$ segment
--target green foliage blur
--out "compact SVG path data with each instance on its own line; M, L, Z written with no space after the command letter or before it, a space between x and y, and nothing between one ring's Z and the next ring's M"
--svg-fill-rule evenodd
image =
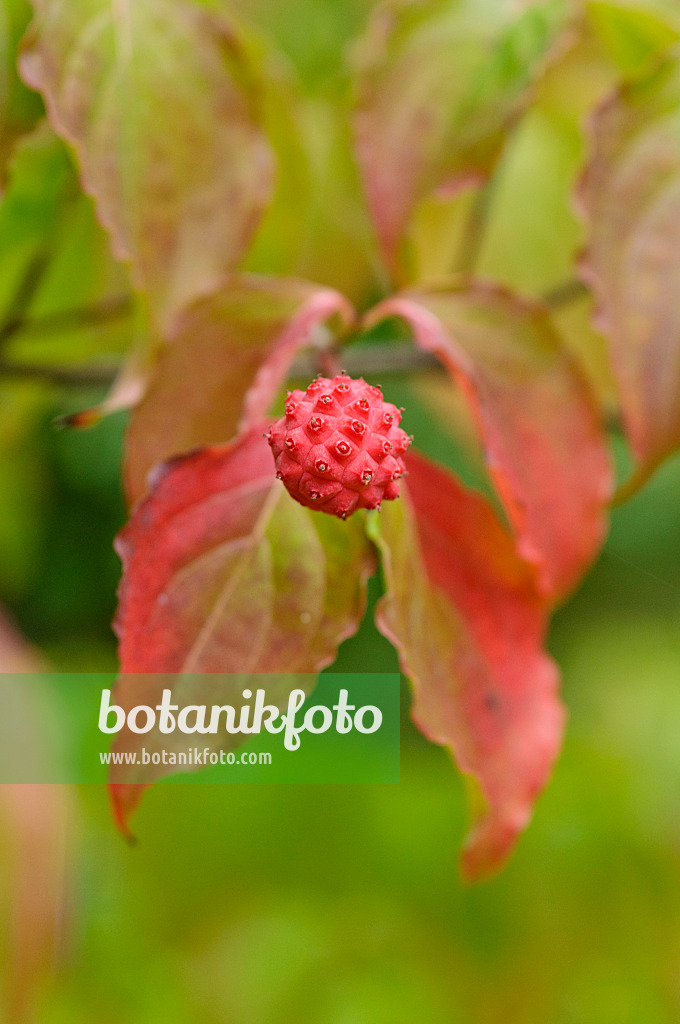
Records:
M24 860L14 857L10 816L0 851L0 997L11 989L17 891L50 892L43 873L51 865L59 880L48 913L56 953L27 975L23 1019L44 1024L583 1024L675 1024L680 1018L680 459L674 458L628 503L614 510L610 538L581 590L556 614L549 645L562 670L570 719L563 754L519 848L499 878L471 888L460 884L455 860L466 828L466 793L445 752L425 742L408 721L408 690L403 691L402 778L400 786L159 786L147 795L135 822L140 844L129 848L114 830L103 790L84 786L68 794L56 828L43 842L39 828ZM125 413L114 413L89 431L56 431L54 418L97 404L105 389L39 372L41 366L109 368L125 350L135 329L129 320L75 326L53 315L120 293L125 277L109 256L89 201L79 193L39 222L51 224L49 237L24 231L27 213L73 187L73 168L60 144L38 137L46 170L35 182L23 175L20 206L0 207L0 220L19 216L20 235L0 250L0 303L7 323L14 299L46 245L51 259L28 305L31 318L52 318L52 330L3 338L0 356L37 372L0 376L0 601L28 642L56 669L98 671L116 668L112 625L119 568L111 540L126 518L119 473ZM590 34L549 83L503 159L494 209L480 257L482 270L523 288L544 289L561 282L581 230L575 214L559 196L583 159L576 126L587 100L673 38L673 4L592 2ZM359 0L237 0L234 7L281 47L310 97L339 90L343 46L361 30L371 4ZM386 397L408 408L408 425L425 451L480 484L479 457L434 376L385 380ZM342 646L335 669L396 670L396 653L376 632L369 614L359 634ZM564 329L607 402L612 394L599 340L579 303L564 315ZM16 24L26 24L28 6L11 4ZM258 259L277 250L264 234ZM614 437L617 458L626 466L623 441Z

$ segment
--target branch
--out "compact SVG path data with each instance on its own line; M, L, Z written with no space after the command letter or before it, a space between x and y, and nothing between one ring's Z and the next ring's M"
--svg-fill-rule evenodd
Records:
M7 310L4 324L0 328L0 347L5 345L10 339L22 329L25 314L29 307L42 281L50 260L50 253L44 249L40 249L30 260L20 280L15 293Z
M397 345L387 344L374 344L369 347L343 350L340 360L343 369L352 376L366 375L387 377L412 372L443 371L443 366L434 356L405 344ZM43 364L13 362L0 359L0 377L27 380L41 380L50 383L72 387L111 387L118 370L116 366L101 364L67 367ZM298 357L291 366L289 380L308 379L318 372L317 353L308 352Z
M386 377L429 371L445 372L443 365L437 358L411 345L387 342L360 346L353 345L331 353L351 376ZM130 296L117 296L95 305L73 309L27 320L8 321L0 330L0 343L19 331L30 334L40 334L100 324L127 316L133 307ZM117 373L117 366L100 364L69 367L43 364L19 363L0 358L0 377L20 379L35 379L70 387L110 387ZM551 308L556 309L583 298L589 291L579 280L572 280L557 286L544 294L543 299ZM289 374L289 380L309 379L319 373L318 353L309 351L299 355L292 365Z
M445 370L442 364L435 356L407 344L375 343L367 347L350 346L337 353L342 369L352 377L365 376L381 376L386 377L430 370ZM312 378L318 371L318 360L316 354L310 352L299 355L292 365L289 374L289 379L294 380Z
M101 366L64 367L51 365L24 363L16 363L0 360L0 377L25 380L36 380L71 387L97 387L108 388L112 384L117 372L117 367Z
M448 372L440 361L434 356L407 344L377 343L362 348L347 349L342 352L342 369L353 377L366 376L373 380L412 373L435 372L444 374ZM118 367L103 364L77 367L61 367L37 364L10 363L0 360L0 378L36 380L71 388L98 388L109 390L118 372ZM292 365L288 378L289 382L307 381L319 371L316 353L308 352L299 356ZM605 426L612 432L620 434L623 430L620 416L616 411L605 416ZM628 489L625 485L616 496L615 505L626 498ZM637 479L629 485L632 494L640 483Z

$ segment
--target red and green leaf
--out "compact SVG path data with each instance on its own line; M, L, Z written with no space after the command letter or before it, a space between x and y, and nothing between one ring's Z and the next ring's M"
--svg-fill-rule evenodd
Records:
M183 700L183 680L194 701L202 702L195 686L196 675L205 674L205 687L210 687L210 673L315 673L333 661L339 644L357 630L365 608L367 579L374 569L374 558L359 517L346 523L311 511L293 501L275 477L272 456L259 425L229 445L202 449L168 463L159 471L150 495L138 505L117 543L124 569L116 627L120 641L121 701L137 703L135 687L126 682L127 674L174 674L173 696ZM124 786L149 781L137 769L116 768L111 781L125 787L113 790L120 821L124 821L140 793ZM133 737L120 734L118 742L129 743Z
M408 487L404 500L384 505L380 518L372 520L371 531L381 551L386 592L377 609L377 625L399 651L403 670L414 686L413 719L429 740L449 747L460 768L477 783L482 797L463 855L463 871L469 879L482 876L501 866L530 817L535 799L546 782L560 746L565 714L557 696L558 671L543 649L547 619L546 603L536 590L533 569L518 558L512 537L503 528L486 499L462 487L450 473L416 453L407 455Z
M556 598L571 590L598 551L606 529L605 509L611 495L612 475L604 434L594 402L580 373L562 347L544 307L490 285L475 283L427 291L411 291L386 301L370 313L370 321L394 315L402 317L411 325L417 344L441 359L468 399L477 420L490 473L517 537L519 555L537 567L539 588L547 595Z
M596 112L591 122L592 154L579 188L579 200L588 221L589 239L582 265L583 277L592 287L597 301L596 323L609 339L624 421L639 466L638 477L643 478L680 443L680 307L677 296L680 292L680 57L664 62L653 74L621 89Z
M507 131L529 103L532 86L545 67L571 16L569 0L542 0L526 6L495 2L432 0L420 3L390 0L377 8L361 48L356 122L358 152L369 202L386 261L392 269L400 265L400 250L418 203L438 188L450 194L472 180L483 180L493 169L504 144Z
M173 339L159 354L146 394L132 415L126 438L124 469L126 492L131 503L145 493L148 471L158 463L200 445L222 443L232 438L239 429L265 418L297 352L317 340L328 341L320 327L337 314L346 326L354 316L351 307L338 293L298 280L246 276L229 280L220 291L198 302L178 318Z
M93 196L100 219L110 233L117 257L130 262L136 284L148 297L159 324L166 325L175 312L200 295L211 292L243 256L272 190L272 157L260 124L256 84L238 38L224 17L183 0L136 0L115 5L106 0L80 0L76 3L34 0L36 15L20 64L25 81L43 94L52 126L76 149L85 190Z

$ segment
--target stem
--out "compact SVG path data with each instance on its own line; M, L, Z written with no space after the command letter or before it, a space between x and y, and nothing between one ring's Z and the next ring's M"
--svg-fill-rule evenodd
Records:
M317 353L316 361L318 368L322 375L326 377L332 377L342 372L342 368L340 364L340 360L339 353L330 349L326 349Z
M4 324L0 328L0 347L5 345L10 339L22 329L25 314L29 307L42 281L45 272L49 264L50 254L46 249L40 249L30 260L19 283L15 294L11 301L7 311Z
M50 265L54 252L55 245L65 218L65 214L80 193L75 176L71 175L66 185L62 186L59 199L60 205L56 221L43 239L38 249L31 257L20 280L16 291L6 311L4 322L0 327L0 348L3 348L12 337L24 329L26 315Z

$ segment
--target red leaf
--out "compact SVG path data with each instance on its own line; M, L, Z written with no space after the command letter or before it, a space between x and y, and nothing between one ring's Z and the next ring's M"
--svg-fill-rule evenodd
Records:
M414 452L408 454L408 493L404 501L387 505L374 523L382 556L387 591L377 610L377 625L399 650L403 669L414 685L413 719L429 739L449 747L462 771L474 778L482 789L483 807L476 806L475 822L463 853L463 870L468 878L477 878L499 868L529 820L536 797L545 784L560 745L565 713L557 697L558 677L556 666L543 651L547 617L545 603L535 589L533 570L518 558L512 538L505 532L486 500L461 486L450 473Z
M465 394L475 414L484 444L489 470L517 536L519 555L537 566L539 587L545 595L560 596L573 587L600 547L605 531L604 509L611 495L612 475L604 434L591 396L579 372L560 343L544 308L489 285L477 283L434 291L410 292L386 301L370 314L370 322L392 315L402 316L412 326L417 344L440 357Z
M582 264L582 277L592 286L597 302L596 323L609 338L625 423L639 465L638 478L646 477L664 457L680 445L680 163L680 65L676 57L660 66L651 76L622 88L597 111L591 122L592 156L580 185L579 199L589 225L588 249Z
M116 544L124 566L116 628L120 641L121 678L116 697L123 707L139 702L139 685L150 686L160 695L164 673L172 673L173 698L191 695L184 703L214 703L215 673L238 673L241 690L245 673L314 673L333 661L339 644L356 631L365 607L367 578L374 569L374 559L359 517L344 522L299 506L275 477L273 460L260 425L227 446L202 449L168 463L159 473L149 496L137 506ZM152 781L165 769L118 766L111 772L112 794L119 822L123 824L140 796L136 784ZM119 733L118 740L128 750L141 737ZM201 691L210 693L210 700L200 700ZM225 676L226 689L236 684Z
M156 464L199 445L224 443L236 434L237 430L265 418L298 350L313 343L321 324L336 314L348 325L355 314L345 299L336 292L299 280L244 276L229 280L217 293L195 304L178 319L172 341L159 354L146 395L131 417L126 437L124 469L126 492L131 504L145 493L149 470Z

